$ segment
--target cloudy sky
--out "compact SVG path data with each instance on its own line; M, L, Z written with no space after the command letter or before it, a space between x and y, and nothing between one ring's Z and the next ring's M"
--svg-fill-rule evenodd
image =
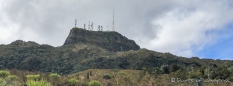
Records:
M26 41L34 41L40 44L48 44L54 46L61 46L64 42L69 33L70 29L74 26L74 20L77 19L77 26L82 28L84 23L88 24L88 20L94 23L94 30L96 30L99 25L103 25L105 30L112 30L112 22L113 8L115 11L115 30L130 39L134 40L143 48L160 52L169 52L179 56L189 57L196 56L201 58L224 59L233 59L233 0L0 0L0 44L8 44L19 39Z

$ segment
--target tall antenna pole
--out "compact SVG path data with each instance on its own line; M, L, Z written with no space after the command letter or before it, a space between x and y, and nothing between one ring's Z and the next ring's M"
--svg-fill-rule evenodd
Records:
M114 9L113 11L113 26L112 30L115 31L114 22Z
M75 28L76 26L77 20L75 18Z
M84 22L84 28L85 30L85 26L86 26Z
M92 29L93 31L93 21L91 25Z
M89 20L88 26L88 30L90 30L90 22Z

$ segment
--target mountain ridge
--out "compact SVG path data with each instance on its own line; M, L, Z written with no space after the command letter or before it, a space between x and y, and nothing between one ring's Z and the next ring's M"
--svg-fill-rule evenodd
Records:
M232 60L222 60L204 59L200 59L197 57L188 58L182 57L177 56L170 53L162 53L150 50L145 49L141 49L135 42L127 38L116 32L93 31L89 31L84 29L78 28L72 28L70 33L65 42L63 46L55 47L49 45L43 44L42 45L35 42L30 42L32 41L25 42L21 40L17 40L7 45L0 45L0 69L16 69L33 71L50 72L54 72L66 74L72 73L88 69L98 68L99 69L126 69L141 70L145 67L150 68L160 68L166 66L174 65L178 65L184 67L202 67L206 68L213 65L218 66L222 65L222 63L226 63L228 65L233 65ZM108 44L108 39L113 42L112 45ZM123 46L124 51L119 47ZM117 38L117 34L121 38L121 39Z

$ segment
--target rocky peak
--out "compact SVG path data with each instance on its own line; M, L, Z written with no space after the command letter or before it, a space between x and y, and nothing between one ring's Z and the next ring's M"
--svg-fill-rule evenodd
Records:
M70 33L67 38L64 44L65 45L80 43L86 43L93 44L93 45L101 47L110 51L117 52L115 51L120 51L137 50L141 48L134 42L135 41L129 39L124 36L123 37L120 33L113 31L91 31L80 28L72 28L70 31Z

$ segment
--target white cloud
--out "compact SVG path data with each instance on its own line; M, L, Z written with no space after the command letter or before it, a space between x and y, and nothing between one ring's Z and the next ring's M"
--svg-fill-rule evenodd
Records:
M185 5L185 6L185 7L180 6L180 7L173 9L169 11L164 15L155 19L151 23L156 26L160 26L159 31L157 34L157 38L155 38L149 42L149 45L144 47L163 52L169 52L180 55L185 56L189 56L187 57L193 56L193 51L197 49L201 49L204 45L217 39L213 38L216 34L206 34L207 31L213 30L224 29L223 26L226 25L233 20L233 16L229 15L233 15L232 11L233 9L231 8L226 8L227 2L219 4L216 4L220 2L212 2L206 3L198 2L201 3L193 7L186 6L186 5L190 3L192 3L190 2L188 3L183 3L180 5ZM194 10L188 10L192 8Z

